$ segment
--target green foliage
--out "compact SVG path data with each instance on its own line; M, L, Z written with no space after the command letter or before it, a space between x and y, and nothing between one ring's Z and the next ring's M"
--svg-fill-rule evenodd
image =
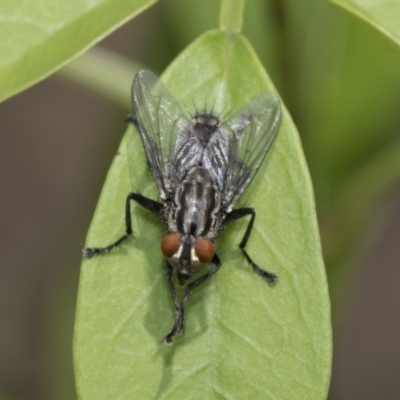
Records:
M400 27L399 23L400 17L400 9L398 3L392 0L362 0L364 1L356 0L329 0L332 2L354 14L358 17L365 20L369 24L374 27L385 35L398 45L400 45Z
M84 261L82 268L75 338L75 360L78 391L81 399L124 398L183 398L192 393L191 398L217 398L221 396L241 398L325 398L329 379L331 350L329 300L320 250L311 185L296 131L289 115L285 112L283 125L269 161L264 165L245 197L258 211L254 233L249 244L249 250L255 259L279 275L280 283L273 289L253 273L242 256L233 251L245 229L246 221L231 225L218 243L223 259L223 268L210 282L195 290L189 301L186 332L171 347L161 346L160 341L172 326L174 311L162 265L162 257L158 249L163 230L159 223L136 206L134 213L135 238L108 255ZM260 93L274 89L251 48L243 37L211 31L198 39L173 62L163 76L167 86L183 104L203 104L205 99L215 99L217 108L235 110ZM131 173L134 186L154 198L156 193L142 153L134 150L141 147L139 136L128 129L127 137L122 144L108 176L87 241L89 247L110 242L124 231L123 211ZM130 171L126 159L133 155Z
M283 125L272 151L243 200L257 209L257 219L248 250L259 264L279 274L280 282L272 290L251 271L240 253L233 251L245 228L245 221L232 224L217 243L224 267L212 280L194 292L189 301L186 333L170 348L158 343L173 325L173 308L163 271L159 243L164 230L157 219L137 207L133 210L134 238L110 254L83 262L78 306L74 355L79 396L83 400L110 398L234 398L323 399L326 395L330 371L331 343L329 302L317 230L312 190L296 129L285 110ZM399 178L398 105L400 100L399 10L395 1L330 0L363 20L351 17L324 1L314 0L271 2L253 0L247 4L242 16L243 0L223 0L219 26L230 33L211 31L196 40L170 65L162 79L177 98L188 106L214 100L218 109L235 110L263 91L275 89L257 58L262 60L297 121L313 178L319 210L325 256L336 311L338 294L343 298L343 282L352 270L347 264L362 230L368 223L379 199ZM7 0L1 5L0 56L0 101L43 79L153 3L153 0L30 1L18 2ZM137 133L129 128L109 173L87 241L88 245L106 245L124 231L123 212L126 194L134 188L153 198L157 197ZM126 107L129 101L128 81L139 66L102 50L93 50L63 69L62 75ZM163 3L163 21L178 50L218 22L216 0L170 0ZM243 20L245 33L257 50L258 58L244 37L231 33L240 31Z
M353 274L356 263L355 251L361 252L368 247L364 235L374 238L377 233L370 228L376 221L376 211L382 198L400 177L400 172L395 160L400 158L398 138L400 91L400 49L370 25L325 2L306 0L302 2L292 2L287 14L289 48L289 63L295 67L288 76L292 88L282 90L291 94L291 110L296 116L313 182L319 211L324 257L328 275L334 321L340 320L344 310L341 306L347 302L346 284ZM299 26L308 27L302 30Z
M18 1L8 0L1 3L0 12L1 25L0 34L0 101L28 87L49 75L54 71L104 37L113 30L155 2L155 0L94 0L86 2L80 0L60 1L49 0L33 1Z

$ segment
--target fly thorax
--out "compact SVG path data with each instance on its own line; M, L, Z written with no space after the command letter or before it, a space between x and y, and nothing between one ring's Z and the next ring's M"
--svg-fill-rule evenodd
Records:
M201 236L212 239L215 237L222 222L217 216L219 210L221 206L221 194L217 186L206 169L202 167L195 167L190 170L181 184L176 187L175 198L176 209L174 213L174 223L177 231L187 235L191 235L196 237Z
M216 130L219 128L220 122L218 118L211 114L205 113L201 113L203 114L198 114L193 118L191 122L192 126L196 133L197 137L204 146L206 146Z

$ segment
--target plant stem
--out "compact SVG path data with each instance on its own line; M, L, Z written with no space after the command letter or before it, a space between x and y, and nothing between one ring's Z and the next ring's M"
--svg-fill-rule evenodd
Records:
M240 33L242 28L243 22L243 18L244 6L245 0L221 0L221 3L219 19L219 28L222 30L234 33Z
M94 47L75 60L70 63L60 70L56 75L71 81L94 92L103 96L127 109L131 109L130 93L130 89L134 75L140 69L139 65L121 56L100 47Z

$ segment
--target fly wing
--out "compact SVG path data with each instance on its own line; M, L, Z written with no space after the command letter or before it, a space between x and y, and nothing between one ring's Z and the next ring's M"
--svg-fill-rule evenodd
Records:
M179 132L183 132L188 126L189 122L178 103L161 82L151 71L143 69L138 72L134 79L132 90L132 100L134 117L138 127L146 155L147 161L157 185L162 199L166 198L175 185L175 176L173 167L175 146Z
M281 121L281 108L279 99L274 93L265 93L256 98L243 108L238 111L229 121L222 125L221 130L229 136L229 158L223 193L223 202L227 210L231 209L239 199L256 174L261 164L269 150L278 132Z

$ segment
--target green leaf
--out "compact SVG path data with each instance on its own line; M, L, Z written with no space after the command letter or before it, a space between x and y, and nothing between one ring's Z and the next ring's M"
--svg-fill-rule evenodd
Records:
M388 37L398 45L400 45L400 9L398 1L388 0L330 0L330 1L354 14L376 28L378 30Z
M1 101L41 80L65 64L75 56L79 54L155 2L157 0L93 0L89 1L73 0L63 2L51 0L30 0L21 1L7 0L2 2L0 13L1 26L0 33L0 101Z
M312 189L297 132L289 115L285 110L283 124L270 154L241 202L256 207L257 217L247 250L260 265L278 274L281 281L272 289L254 273L236 247L242 237L248 221L237 221L229 226L218 241L217 248L224 265L217 274L193 292L188 301L185 332L170 347L159 344L173 326L174 310L162 264L162 256L159 248L164 228L155 216L135 205L132 214L135 237L107 255L83 261L81 273L74 344L74 358L79 399L182 399L251 398L274 399L325 399L328 388L331 360L331 332L329 299L318 234ZM265 91L275 91L273 86L249 44L242 36L212 31L202 36L188 47L172 64L163 76L163 81L178 100L190 108L213 104L216 111L234 111ZM107 178L87 240L86 246L103 246L118 238L124 231L124 203L132 179L134 189L149 197L157 198L156 189L146 164L139 136L133 128L129 128Z

